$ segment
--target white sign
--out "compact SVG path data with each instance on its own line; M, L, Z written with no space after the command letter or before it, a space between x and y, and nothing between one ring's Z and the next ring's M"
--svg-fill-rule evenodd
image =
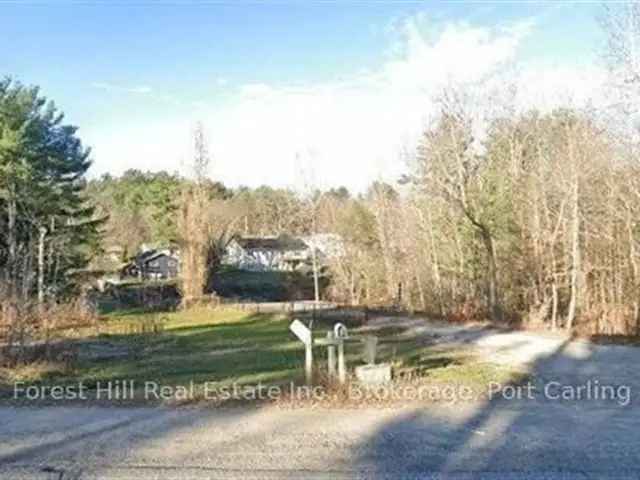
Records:
M290 329L298 338L301 341L306 345L310 345L312 340L311 330L303 324L303 323L296 319L290 324Z

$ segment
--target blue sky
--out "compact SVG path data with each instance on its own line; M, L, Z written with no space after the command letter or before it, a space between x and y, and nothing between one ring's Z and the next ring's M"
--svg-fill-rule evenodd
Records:
M419 92L430 91L443 77L483 75L509 63L531 75L559 76L554 85L589 66L597 69L603 40L596 18L602 8L596 4L475 2L181 2L0 2L0 71L29 84L36 84L66 112L68 120L81 128L80 134L94 149L94 175L109 171L117 173L129 167L181 170L188 161L188 135L195 121L202 120L210 131L217 176L231 184L295 183L300 169L311 170L318 181L329 184L346 183L360 189L371 178L400 170L394 151L413 139L428 108L418 111ZM351 142L343 135L346 127L364 123L373 133L392 129L386 142L359 150L366 137L356 135ZM356 165L342 176L335 168L346 163ZM350 123L336 129L333 118L348 118ZM457 57L444 71L440 64L449 55ZM395 129L396 120L407 117L407 124ZM374 116L381 120L373 126L368 124ZM413 74L420 82L408 80Z

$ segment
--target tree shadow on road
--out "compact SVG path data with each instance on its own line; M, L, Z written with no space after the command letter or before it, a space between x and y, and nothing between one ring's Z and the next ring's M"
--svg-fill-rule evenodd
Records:
M637 384L637 376L632 374L620 375L610 361L621 362L639 358L638 351L601 352L599 347L584 343L578 346L567 339L553 353L537 359L531 367L535 380L530 394L521 389L521 398L510 399L514 389L495 394L482 405L463 404L444 408L428 406L416 409L379 429L361 449L358 461L359 467L373 472L371 477L410 478L443 474L450 478L496 478L491 475L512 475L508 478L640 478L640 415L638 398L631 397L629 404L623 405L626 390L621 390L628 382ZM610 385L616 389L616 399L594 399L596 388ZM591 393L583 389L582 398L563 399L563 392L575 391L580 385L588 389L589 381L592 388Z

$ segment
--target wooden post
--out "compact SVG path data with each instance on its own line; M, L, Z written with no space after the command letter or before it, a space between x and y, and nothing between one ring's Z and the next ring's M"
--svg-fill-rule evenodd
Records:
M312 329L304 325L303 323L296 319L290 325L290 329L305 346L305 379L307 384L311 384L313 373L313 334Z
M334 342L334 334L330 330L327 334L328 345L327 349L328 355L328 375L330 379L335 378L336 374L336 348Z
M375 363L376 354L378 339L375 335L366 335L363 340L364 345L363 348L363 359L367 365L374 365Z
M313 341L312 341L305 345L305 379L307 384L311 385L312 381L313 373Z
M344 353L344 342L342 338L339 338L338 341L338 378L340 383L343 384L346 382L346 369Z

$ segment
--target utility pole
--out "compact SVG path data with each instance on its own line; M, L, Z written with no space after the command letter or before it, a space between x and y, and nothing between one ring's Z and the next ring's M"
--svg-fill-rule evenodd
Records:
M317 237L317 210L319 199L317 202L313 199L312 208L312 236L310 244L312 252L312 262L314 285L314 299L316 304L320 302L319 279L317 249L316 243Z
M320 302L319 283L318 269L317 254L317 250L314 244L312 247L312 262L313 266L314 288L314 298L316 303Z

